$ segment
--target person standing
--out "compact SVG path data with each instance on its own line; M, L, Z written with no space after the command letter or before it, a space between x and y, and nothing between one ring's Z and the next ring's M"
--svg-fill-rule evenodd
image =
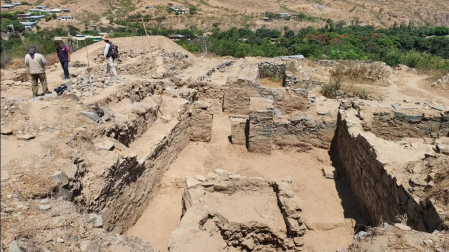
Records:
M107 64L106 68L105 75L108 75L112 70L112 72L116 78L118 78L116 68L115 70L114 61L115 59L112 54L112 47L115 46L112 42L111 43L109 37L106 33L103 37L103 39L106 43L105 49L104 52L104 59L102 60L107 60Z
M44 95L46 93L52 93L48 89L45 71L46 61L43 55L37 53L37 46L29 46L29 53L25 57L25 64L28 68L30 72L32 85L32 89L33 97L39 96L38 93L38 79L42 85L43 93L40 95Z
M56 48L56 61L59 62L60 62L64 72L64 76L63 79L70 79L69 75L68 64L70 61L70 51L67 45L61 45L63 44L59 41L57 41L55 42Z

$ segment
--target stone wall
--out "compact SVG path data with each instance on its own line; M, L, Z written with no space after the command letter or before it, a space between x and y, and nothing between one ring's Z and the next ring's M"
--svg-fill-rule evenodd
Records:
M191 113L191 117L189 119L189 125L190 141L196 141L209 142L211 138L213 118L213 112L210 110L209 105L198 101L195 101L190 113Z
M351 187L367 215L375 226L387 221L395 222L398 215L406 215L408 225L415 229L431 232L437 229L441 229L441 220L432 203L425 200L421 200L407 190L401 183L408 183L395 176L395 169L397 170L408 162L416 161L424 158L424 152L409 150L405 150L398 144L380 139L370 132L365 132L355 110L351 109L346 111L340 110L335 134L332 145L332 149L337 152L341 164L348 177Z
M286 68L286 64L284 63L278 63L272 62L266 61L268 62L262 62L258 64L258 71L257 76L260 78L271 78L280 79L284 80L285 76Z
M334 133L336 126L336 124L334 120L314 119L305 114L297 115L290 116L290 120L287 121L283 120L275 120L274 124L273 143L280 148L291 147L298 147L303 150L310 150L314 147L329 149Z
M272 144L273 122L273 109L272 100L267 99L263 98L250 98L251 103L250 107L249 120L249 128L248 147L248 151L251 152L267 154L271 154Z
M247 116L243 116L239 117L235 116L230 117L231 123L231 140L232 144L243 145L247 145L247 137L249 133L249 120Z
M286 89L284 88L272 89L264 87L255 80L235 78L229 78L224 89L223 111L232 114L241 114L246 115L249 113L250 101L250 97L261 97L273 99L274 106L278 108L282 114L288 114L297 111L303 111L309 106L308 95L308 91L303 89Z
M424 113L420 110L400 111L385 110L383 111L377 111L372 113L372 119L367 122L366 127L372 131L373 133L382 138L388 140L400 140L405 137L414 137L412 138L420 137L433 138L438 136L441 137L449 136L449 111L442 113L438 112L428 113Z

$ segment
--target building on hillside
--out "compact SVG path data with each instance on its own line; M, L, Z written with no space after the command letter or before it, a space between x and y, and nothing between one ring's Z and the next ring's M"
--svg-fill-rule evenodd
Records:
M34 13L40 13L43 11L40 9L31 9L27 12Z
M20 22L26 29L30 29L36 26L38 22L36 21L32 22Z
M36 6L36 9L45 9L49 6Z
M189 9L185 9L180 7L170 7L170 9L171 9L177 13L178 14L185 14L189 12Z
M267 17L265 17L262 19L266 22L272 21L271 20L271 19Z
M62 9L62 12L70 12L70 9Z
M24 19L29 20L39 20L45 18L45 15L41 15L37 16L38 15L34 16L30 16L24 17Z
M22 4L20 3L13 3L10 5L19 6Z
M31 16L33 14L29 13L25 13L27 14L16 14L16 15L18 19L19 20L23 20L27 17Z
M154 9L154 6L146 6L145 9Z
M279 13L280 17L285 18L290 18L291 16L291 14L289 13Z
M44 9L39 11L47 14L58 14L63 10L57 9Z
M173 35L169 35L169 38L172 40L176 41L182 39L186 38L185 37L184 35L178 34L171 34Z
M60 19L62 21L72 21L73 19L73 17L71 16L61 16Z
M4 5L0 7L6 9L10 10L14 8L16 6L12 5Z

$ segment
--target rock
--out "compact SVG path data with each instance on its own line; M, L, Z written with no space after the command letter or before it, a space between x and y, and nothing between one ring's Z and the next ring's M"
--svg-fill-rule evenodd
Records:
M229 174L229 179L238 179L242 176L241 175L237 174L231 174L230 176Z
M196 175L195 178L199 181L203 182L206 181L206 177L205 177L201 175Z
M67 185L69 181L68 176L64 173L66 172L60 171L56 171L52 176L54 180L61 184L63 186Z
M219 175L226 175L227 176L229 172L223 169L218 168L214 170L216 174L217 173Z
M30 140L35 138L37 136L29 134L27 134L23 135L17 136L17 139L20 140Z
M61 238L57 238L57 242L60 243L64 243L65 241L65 240Z
M409 226L397 223L395 224L394 225L394 226L404 231L406 231L411 230L411 226L410 228Z
M113 149L114 145L114 143L107 139L103 142L105 143L96 143L94 146L99 150L105 150L109 151Z
M322 168L323 176L329 179L336 179L337 177L337 172L334 167L327 166L323 166Z
M327 116L332 116L330 109L329 111L317 111L318 115Z
M304 244L304 239L300 237L294 237L293 240L296 246L303 246Z
M194 104L195 108L200 109L206 110L208 107L208 105L200 102L199 101L195 101Z
M86 111L82 111L81 114L84 115L89 118L93 120L98 123L99 123L100 119L100 117L95 113Z
M35 97L31 100L34 102L35 102L39 101L43 99L43 96L39 96Z
M9 252L21 252L26 251L24 250L20 247L19 246L16 240L12 241L9 245Z
M89 214L89 216L92 222L93 220L94 222L94 227L99 228L103 226L103 220L102 215L93 214Z
M80 247L81 251L86 252L99 252L101 251L101 247L100 246L96 241L87 240L80 242Z
M355 241L363 239L364 237L368 235L368 233L364 231L360 231L360 232L355 235L354 234L353 240L357 240Z
M430 239L426 240L423 241L425 245L430 246L433 244L433 241Z
M185 183L186 181L186 186L188 189L193 187L201 183L200 181L195 178L188 176L190 177L186 177Z
M46 211L51 209L51 205L40 205L40 210L42 211Z
M56 98L59 96L56 94L52 93L48 93L44 95L44 98Z
M12 129L8 128L1 128L1 135L12 135L13 133Z
M160 116L160 120L165 123L167 123L172 119L167 115L163 116Z
M2 182L10 179L10 176L8 172L6 171L1 171L1 180Z
M242 243L243 246L247 248L251 251L254 249L255 244L253 239L251 238L244 240Z
M436 148L437 152L442 154L449 155L449 144L437 144Z

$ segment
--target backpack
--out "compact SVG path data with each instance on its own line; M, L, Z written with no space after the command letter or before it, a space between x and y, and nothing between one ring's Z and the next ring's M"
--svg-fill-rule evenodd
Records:
M114 59L118 58L119 54L118 53L118 46L116 46L113 42L109 42L110 45L109 50L107 55L108 57L112 57Z

